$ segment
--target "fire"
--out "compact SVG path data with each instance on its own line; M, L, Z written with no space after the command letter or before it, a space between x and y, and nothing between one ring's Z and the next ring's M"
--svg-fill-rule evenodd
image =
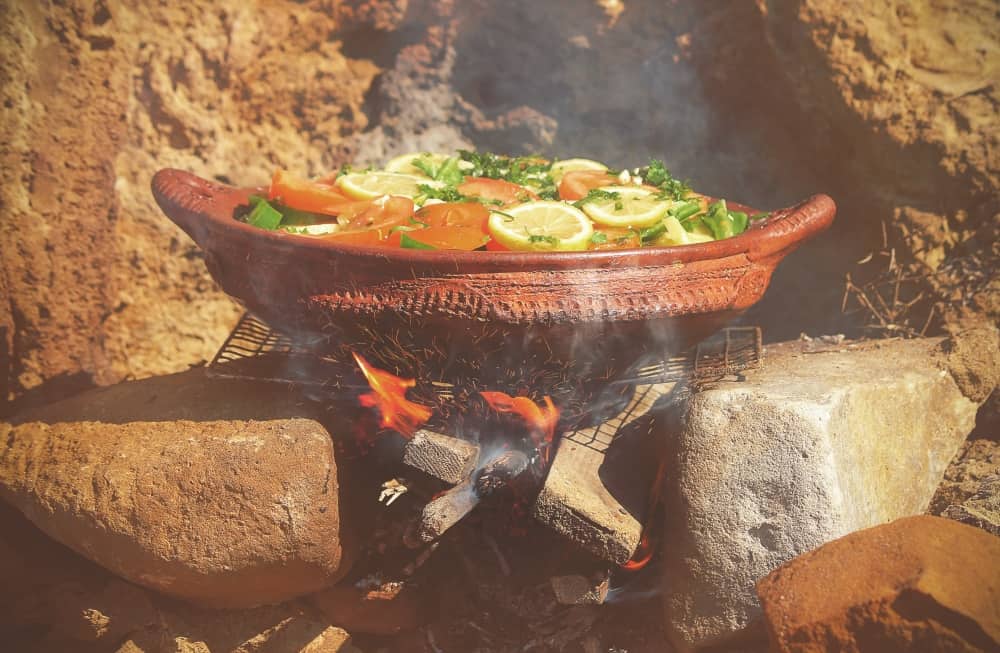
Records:
M373 391L359 396L360 405L377 408L381 416L381 427L394 430L406 437L410 437L416 429L428 420L433 412L429 408L405 399L406 390L415 386L416 381L412 379L403 379L372 366L359 354L353 353L354 358Z
M621 565L621 568L628 571L637 571L643 568L650 562L653 557L654 552L651 539L647 533L643 532L636 550L631 559Z
M543 397L544 406L540 406L529 398L521 396L512 397L503 392L491 391L483 391L479 393L493 409L501 413L515 414L524 419L531 431L532 437L537 447L542 448L552 442L560 413L548 395Z

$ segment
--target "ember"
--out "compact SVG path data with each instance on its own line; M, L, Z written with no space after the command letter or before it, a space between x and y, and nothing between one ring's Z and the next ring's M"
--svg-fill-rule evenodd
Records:
M427 407L410 401L405 398L406 390L415 386L415 380L401 378L371 366L360 354L352 353L355 360L367 379L372 391L361 395L358 400L363 406L377 408L381 416L381 426L395 431L408 438L424 423L430 418L432 411Z

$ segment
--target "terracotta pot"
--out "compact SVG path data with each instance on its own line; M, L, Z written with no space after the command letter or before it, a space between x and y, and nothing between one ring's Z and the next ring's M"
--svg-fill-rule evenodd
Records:
M161 209L204 250L208 269L224 290L270 323L288 331L331 333L347 347L363 350L387 367L411 374L449 375L448 370L490 376L496 365L535 369L551 365L573 368L573 373L615 375L648 356L662 357L705 338L760 299L778 262L805 240L830 226L836 211L832 199L819 194L795 206L776 211L738 237L698 245L570 253L515 253L373 248L340 245L327 240L261 230L234 219L234 211L259 189L235 188L205 180L181 170L164 169L154 176L151 189ZM424 370L427 360L438 362Z

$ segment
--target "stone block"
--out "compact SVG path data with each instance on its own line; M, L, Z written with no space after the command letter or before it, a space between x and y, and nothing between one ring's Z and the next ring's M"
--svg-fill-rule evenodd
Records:
M472 472L478 459L479 449L477 445L461 439L420 428L406 444L403 455L403 462L410 467L420 471L451 485L457 485Z
M128 580L172 596L213 607L245 607L276 602L321 589L337 581L348 570L354 539L341 522L341 490L331 436L292 393L273 384L207 379L201 369L183 373L125 383L89 392L0 423L0 495L52 538Z
M618 564L626 563L638 547L650 502L650 492L660 459L658 442L663 434L656 426L656 416L673 384L641 385L624 410L613 418L596 426L569 433L560 439L556 453L534 507L534 515L538 520L600 558Z
M916 516L852 533L792 560L767 576L757 584L773 653L824 653L828 651L949 651L972 653L1000 651L1000 539L977 529L934 516Z
M722 382L693 395L672 415L677 423L668 454L665 496L666 522L663 553L665 606L670 637L679 650L712 643L742 628L761 612L753 583L787 560L853 531L925 511L949 461L973 427L978 404L964 395L950 371L941 339L849 343L823 352L805 353L799 342L768 347L763 369L748 371L744 382Z

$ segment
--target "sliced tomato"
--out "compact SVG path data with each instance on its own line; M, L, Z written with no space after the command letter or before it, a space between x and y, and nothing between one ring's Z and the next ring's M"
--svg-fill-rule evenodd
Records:
M459 203L445 203L428 205L417 211L415 219L430 226L455 227L475 227L480 229L483 233L487 233L487 225L489 218L489 211L484 205L474 202L463 202Z
M635 248L642 247L641 238L639 232L628 228L606 227L595 228L595 234L604 234L606 241L598 243L592 240L591 249L598 250L614 249Z
M506 247L498 241L494 239L490 239L486 245L486 250L489 251L500 252L498 251L507 252L512 251Z
M619 178L604 172L593 170L579 170L566 172L559 185L558 190L560 198L564 200L573 201L584 198L590 190L619 183Z
M341 244L371 246L378 246L383 244L382 233L378 230L358 230L356 231L349 231L339 232L322 237Z
M381 230L385 236L392 227L406 224L413 215L414 207L413 201L409 198L396 196L390 196L367 201L356 212L341 214L341 222L346 224L348 229L353 230L366 229Z
M268 194L269 200L279 200L282 204L295 209L328 215L339 215L361 210L369 201L360 202L346 196L335 186L320 183L296 176L279 168L273 175Z
M397 242L401 239L403 234L417 242L427 245L436 249L445 249L471 251L483 246L489 237L478 227L446 226L431 226L424 228L407 231L400 230L393 233L389 238L389 242Z
M528 189L517 184L503 180L477 177L466 177L464 182L456 187L458 192L467 196L502 202L504 206L538 199L537 195Z

